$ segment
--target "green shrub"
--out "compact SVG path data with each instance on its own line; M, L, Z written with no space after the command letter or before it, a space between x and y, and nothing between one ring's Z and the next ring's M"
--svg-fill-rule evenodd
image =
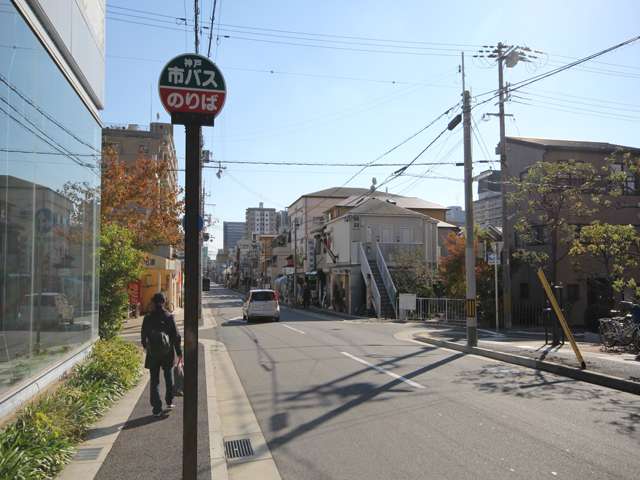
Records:
M74 369L68 378L53 392L37 400L23 409L15 421L0 431L0 480L11 479L52 479L72 457L75 444L81 441L87 430L109 407L119 397L136 384L140 377L141 355L138 347L119 338L108 340L99 340L86 360Z

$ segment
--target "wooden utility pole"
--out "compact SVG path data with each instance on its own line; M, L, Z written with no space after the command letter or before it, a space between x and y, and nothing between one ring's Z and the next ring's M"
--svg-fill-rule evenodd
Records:
M472 189L473 185L471 138L471 118L470 93L465 88L464 53L462 53L462 69L461 67L463 89L462 93L463 99L463 129L464 151L464 178L465 200L465 264L466 286L466 300L465 304L467 337L467 345L471 347L477 346L476 286L475 267L474 236L473 201Z

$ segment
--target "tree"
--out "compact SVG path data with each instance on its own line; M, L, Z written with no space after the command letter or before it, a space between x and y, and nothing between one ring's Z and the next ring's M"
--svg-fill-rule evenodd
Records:
M520 181L514 180L515 191L509 196L509 203L516 208L519 216L514 225L514 229L522 245L516 253L515 257L535 266L549 265L553 284L557 283L557 265L566 256L575 236L575 225L579 219L592 215L596 210L597 203L596 198L585 198L590 194L595 197L598 172L592 164L570 160L565 162L537 162L527 172L525 177ZM550 254L538 247L550 243Z
M163 159L152 159L141 152L135 162L128 164L119 158L114 147L108 144L103 149L101 200L101 213L102 223L114 223L134 233L134 245L144 251L159 245L177 245L181 243L180 218L183 212L183 202L178 199L182 191L169 183L170 169L168 161Z
M465 246L465 237L451 232L446 240L446 250L448 254L440 260L439 274L446 296L453 298L466 298ZM495 317L495 286L493 268L483 259L478 257L478 244L488 238L486 233L476 227L474 246L474 254L476 258L475 272L476 276L476 290L481 320L489 321Z
M99 333L101 338L113 338L121 329L123 320L127 314L128 296L127 287L129 283L139 278L142 272L144 254L134 247L133 234L127 229L114 224L107 224L102 227L101 235L100 260L100 280Z
M640 250L640 236L632 225L614 225L603 223L595 222L590 225L583 227L578 236L573 242L569 253L574 257L581 260L588 256L598 262L600 274L604 273L606 296L609 305L613 304L614 292L621 292L626 288L630 288L636 291L636 295L640 295L640 289L635 280L632 271L638 267L639 263L638 254ZM581 262L581 265L589 265L589 262Z
M522 245L514 254L515 258L537 267L545 267L549 269L552 282L557 283L557 271L559 262L567 256L576 237L577 225L591 219L596 212L602 209L615 207L617 200L629 189L629 179L636 176L638 172L638 159L634 159L628 152L618 151L603 159L601 165L572 160L551 162L541 161L532 165L521 179L505 179L513 185L513 190L508 197L510 207L517 212L518 216L514 224L514 229ZM548 252L539 247L548 243L550 247Z
M413 252L400 252L393 255L393 267L389 269L393 279L394 284L398 293L414 293L419 297L433 297L434 271L427 265L423 251Z

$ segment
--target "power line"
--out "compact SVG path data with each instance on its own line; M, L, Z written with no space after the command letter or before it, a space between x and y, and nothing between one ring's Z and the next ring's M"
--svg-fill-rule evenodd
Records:
M299 72L285 71L274 69L263 69L225 66L225 70L231 70L258 73L264 73L272 75L287 75L291 76L324 79L330 79L367 82L392 85L416 85L440 88L457 88L453 86L426 82L419 82L402 80L374 78L358 77L343 75L335 75L306 72ZM150 58L148 57L138 57L114 55L107 55L108 58L123 60L151 62L158 63L167 63L163 60Z
M373 165L378 161L407 143L418 135L426 130L434 124L443 117L447 115L455 108L459 105L459 102L454 105L443 112L425 126L420 129L416 132L383 153L371 162L370 162L349 178L346 183L348 183L357 177L364 169Z
M46 155L67 156L72 155L75 157L85 157L100 158L101 155L94 154L70 153L59 152L45 151L37 151L22 149L0 148L0 152L13 153L25 154L36 155Z
M251 26L232 24L227 24L218 22L215 26L231 28L237 28L247 30L252 30L290 34L331 38L338 38L352 40L358 40L420 45L430 45L455 47L458 52L460 47L478 48L483 46L479 44L457 43L440 42L418 41L392 39L373 37L321 33L315 32L308 32ZM171 15L160 14L149 11L109 5L108 8L136 12L176 20L182 20Z
M39 113L52 123L58 127L78 142L96 152L101 153L95 146L83 140L40 107L29 97L18 89L15 85L8 81L6 77L0 73L0 82L4 83L8 88L16 94L24 101L32 107Z
M344 47L325 45L317 45L305 43L252 38L232 35L219 35L220 38L235 40L249 41L262 43L314 48L327 49L341 51L348 51L362 53L378 53L398 55L429 56L454 57L458 55L452 53L418 52L404 51L396 50L399 48L405 48L407 47L389 46L389 48L396 48L395 50L385 50L358 48ZM148 23L129 20L108 16L106 19L127 23L157 28L164 30L177 31L182 32L181 28L175 28L163 25L157 25Z
M82 161L75 158L61 147L57 145L55 141L46 135L42 135L25 124L17 118L0 106L0 112L4 113L5 115L30 133L62 154L70 159L75 163L92 171L93 174L99 175L95 170L96 166Z
M520 89L524 87L557 74L566 70L577 66L606 54L640 40L640 35L638 35L600 51L554 69L515 83L509 86L508 92L512 92ZM474 99L491 93L491 97L474 105L472 109L493 100L500 95L497 90L491 90L475 96Z

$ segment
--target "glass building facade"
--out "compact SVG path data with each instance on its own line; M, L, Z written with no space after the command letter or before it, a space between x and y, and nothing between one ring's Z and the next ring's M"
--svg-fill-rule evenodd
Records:
M0 405L84 350L98 337L98 268L99 207L96 192L100 184L101 127L14 4L6 0L0 0Z

